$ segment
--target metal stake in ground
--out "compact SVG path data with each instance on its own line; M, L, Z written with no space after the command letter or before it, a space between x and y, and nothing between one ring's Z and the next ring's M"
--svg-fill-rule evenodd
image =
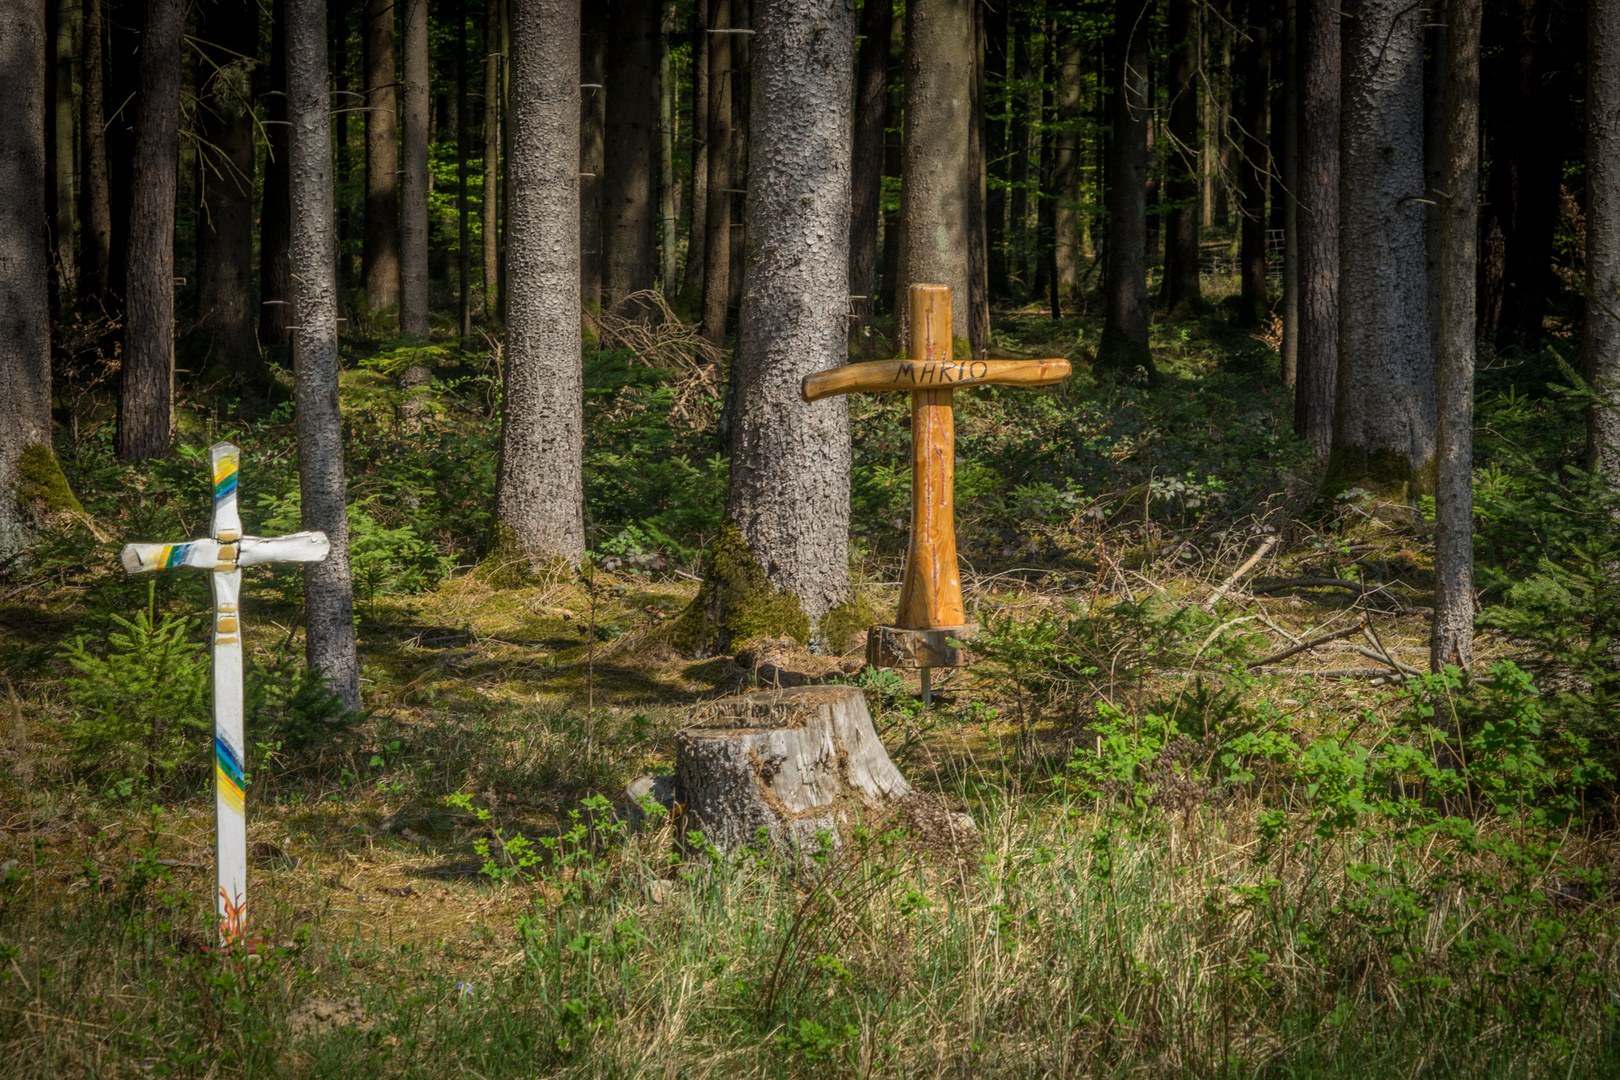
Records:
M911 529L896 626L873 626L868 637L867 662L875 667L920 668L925 705L931 697L930 668L963 666L972 660L965 650L951 647L948 641L970 637L978 627L966 624L954 532L954 387L982 385L1048 385L1067 379L1072 369L1066 359L994 360L953 361L949 286L912 284L909 291L911 339L910 359L855 364L808 375L801 384L806 402L857 391L910 391L912 399L913 472Z
M212 644L214 741L216 805L217 906L220 946L229 948L241 942L245 924L247 872L244 805L243 658L239 603L241 568L263 564L321 562L329 553L328 538L322 532L303 532L270 539L242 536L237 497L239 448L226 442L211 447L214 506L210 538L175 544L129 544L120 555L126 571L134 573L180 567L210 570L215 608Z

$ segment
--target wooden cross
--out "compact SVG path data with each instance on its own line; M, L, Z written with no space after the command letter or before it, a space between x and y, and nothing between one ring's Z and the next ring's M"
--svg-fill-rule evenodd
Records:
M329 540L323 532L303 532L267 539L242 535L237 496L240 452L236 446L221 442L211 447L214 505L210 538L175 544L129 544L120 554L125 570L134 573L186 566L211 571L215 614L212 642L216 823L217 907L220 946L228 948L240 943L245 926L247 868L244 803L243 658L239 602L242 567L273 563L306 563L323 561L329 553Z
M910 359L853 364L805 376L800 389L806 402L857 391L909 391L912 398L913 473L911 529L895 626L874 626L869 634L867 660L874 667L920 668L925 704L930 696L930 668L963 666L972 660L964 650L948 645L950 640L970 637L978 627L966 624L954 530L954 444L953 391L955 387L982 385L1048 385L1067 379L1072 369L1066 359L997 359L956 361L952 359L951 292L947 286L914 284L909 289Z

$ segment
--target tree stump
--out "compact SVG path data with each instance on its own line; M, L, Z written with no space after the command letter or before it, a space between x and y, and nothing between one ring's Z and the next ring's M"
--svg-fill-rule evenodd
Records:
M738 695L705 704L692 711L692 723L677 733L677 784L685 809L687 827L701 830L707 842L724 851L748 844L763 831L774 844L802 850L816 848L818 833L830 832L835 839L865 812L888 809L911 793L911 787L897 770L875 732L862 691L848 686L803 686Z

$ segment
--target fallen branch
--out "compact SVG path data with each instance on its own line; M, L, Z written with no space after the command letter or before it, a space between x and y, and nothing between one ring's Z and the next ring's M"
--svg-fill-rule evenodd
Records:
M1226 579L1221 584L1202 605L1205 611L1212 611L1215 604L1280 542L1280 535L1274 534L1265 539L1252 555L1240 565L1236 571Z
M1346 637L1362 630L1364 623L1357 623L1355 625L1301 642L1289 648L1250 663L1246 666L1254 668L1279 661L1326 643Z
M1381 591L1382 586L1367 586L1360 583L1341 579L1310 577L1286 579L1250 590L1256 594L1265 594L1289 588L1317 588L1338 587L1362 594Z
M1388 664L1391 669L1400 674L1403 678L1420 676L1421 672L1392 658L1369 649L1358 647L1354 651L1366 658Z
M1376 629L1369 625L1366 631L1366 636L1376 649L1379 655L1373 656L1363 653L1374 659L1382 659L1396 670L1412 676L1420 676L1422 673L1416 669L1396 661L1377 635Z

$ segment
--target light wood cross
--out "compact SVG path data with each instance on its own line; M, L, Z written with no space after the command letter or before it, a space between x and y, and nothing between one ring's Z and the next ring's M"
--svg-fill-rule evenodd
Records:
M909 286L910 359L853 364L805 376L800 391L807 402L858 391L907 391L911 393L913 457L911 529L895 626L873 626L868 637L867 661L874 667L920 668L925 704L930 696L929 669L966 665L972 657L948 642L970 637L978 628L966 623L954 530L954 387L982 385L1049 385L1068 378L1072 367L1067 359L997 359L956 361L952 359L951 290L947 286L916 284Z
M306 563L323 561L329 553L329 540L323 532L302 532L269 539L242 535L237 496L240 452L236 446L222 442L210 447L214 502L210 538L175 544L129 544L122 549L121 561L131 574L184 566L211 571L215 614L212 639L214 744L216 811L217 910L220 946L229 948L241 943L245 925L247 870L244 803L243 654L239 604L242 567L273 563Z

